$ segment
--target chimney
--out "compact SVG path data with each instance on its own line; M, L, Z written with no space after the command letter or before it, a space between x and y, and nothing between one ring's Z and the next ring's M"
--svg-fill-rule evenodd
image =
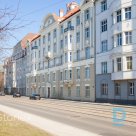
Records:
M61 9L59 11L59 17L63 17L64 15L64 11L65 10Z

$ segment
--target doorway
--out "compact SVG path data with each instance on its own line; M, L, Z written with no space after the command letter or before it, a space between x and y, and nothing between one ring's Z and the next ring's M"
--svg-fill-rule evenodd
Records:
M50 87L48 87L48 94L47 98L50 98Z

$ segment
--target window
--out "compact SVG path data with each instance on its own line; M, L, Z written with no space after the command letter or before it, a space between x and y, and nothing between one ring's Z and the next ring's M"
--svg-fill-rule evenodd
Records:
M68 97L71 97L71 89L72 88L68 87Z
M91 68L87 67L85 69L85 78L88 79L90 78L90 69Z
M89 13L90 15L89 10L88 8L85 12L85 22L87 19L88 21L90 16Z
M72 35L70 35L70 43L72 43Z
M122 44L122 33L118 33L120 34L117 34L117 46L121 46Z
M53 88L53 96L57 95L56 94L56 90L54 86Z
M112 25L114 24L114 18L113 14L111 15Z
M69 70L69 77L71 81L72 78L72 70Z
M134 82L129 82L128 84L129 88L128 86L129 91L129 95L133 96L134 94Z
M54 38L56 38L56 37L57 32L55 28L53 35Z
M60 43L60 49L63 49L63 40L61 40Z
M72 52L70 52L70 63L72 60Z
M107 72L107 62L102 62L101 65L102 70L101 68L102 71L102 74L106 74Z
M69 54L65 53L65 63L69 62L68 61L68 55Z
M121 71L122 69L122 65L121 58L117 58L117 71Z
M80 16L77 16L76 19L76 24L77 26L80 25Z
M120 83L115 83L115 95L118 96L121 94L121 88Z
M50 74L48 74L48 82L50 82Z
M104 83L101 85L101 91L102 95L108 95L108 84Z
M50 52L50 44L48 47L48 51Z
M43 57L45 53L45 48L43 48Z
M105 21L104 19L101 23L101 32L103 32L107 31L107 18Z
M39 51L39 59L40 57L40 49Z
M77 50L77 61L81 60L80 59L80 50Z
M107 11L107 0L103 0L101 3L101 12L105 11L106 9Z
M63 34L63 26L61 26L61 34Z
M132 42L132 32L125 32L125 36L126 44L131 44Z
M76 89L76 96L79 97L80 97L80 86L77 86Z
M54 82L56 78L56 74L54 73L53 73L53 80Z
M101 51L104 52L108 51L107 50L107 40L105 40L101 42L102 47Z
M127 7L129 8L125 8L125 19L127 20L131 19L131 7Z
M85 97L90 97L90 86L85 86Z
M67 70L65 70L65 80L69 79L68 78Z
M41 67L41 63L39 61L39 70Z
M54 43L53 51L55 54L57 49L56 48L56 43Z
M130 57L126 57L127 65L127 70L132 70L132 56L128 56Z
M48 35L48 41L52 40L51 39L50 40L51 36L49 32Z
M91 29L87 28L85 30L85 39L88 39L90 35L90 30Z
M68 39L66 35L65 37L65 45L69 44L68 43Z
M117 22L121 22L122 19L121 14L121 10L119 10L115 13L117 13Z
M60 63L63 64L63 56L61 55L60 59Z
M68 21L67 27L70 28L71 26L71 21Z
M77 32L76 35L76 42L79 43L80 43L80 32Z
M112 60L112 72L114 72L114 60Z
M60 96L63 97L63 87L60 87Z
M43 44L45 44L45 34L43 37Z
M80 69L77 69L77 79L80 79Z
M60 79L62 82L63 78L63 72L60 72Z
M90 47L86 47L85 50L86 59L90 59Z
M114 49L114 36L112 36L112 46Z
M41 39L39 39L39 47L41 44Z
M53 59L54 65L55 67L56 65L56 58Z

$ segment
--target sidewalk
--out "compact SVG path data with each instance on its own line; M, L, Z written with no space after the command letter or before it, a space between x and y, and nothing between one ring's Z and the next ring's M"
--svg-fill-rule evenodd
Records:
M46 131L47 132L53 135L58 136L101 136L87 131L76 128L62 123L51 120L37 116L37 115L30 114L16 109L11 108L6 106L0 105L0 111L1 111L12 116L16 117L16 118L26 122L36 127Z

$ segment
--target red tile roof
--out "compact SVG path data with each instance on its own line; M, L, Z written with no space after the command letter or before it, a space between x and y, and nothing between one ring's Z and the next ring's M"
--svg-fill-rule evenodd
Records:
M26 46L27 41L31 42L35 37L39 35L40 34L29 33L21 40L21 44L22 48L26 48L27 44Z
M80 8L79 7L75 7L74 9L69 11L67 14L62 17L61 22L65 21L67 19L75 14L80 11Z

